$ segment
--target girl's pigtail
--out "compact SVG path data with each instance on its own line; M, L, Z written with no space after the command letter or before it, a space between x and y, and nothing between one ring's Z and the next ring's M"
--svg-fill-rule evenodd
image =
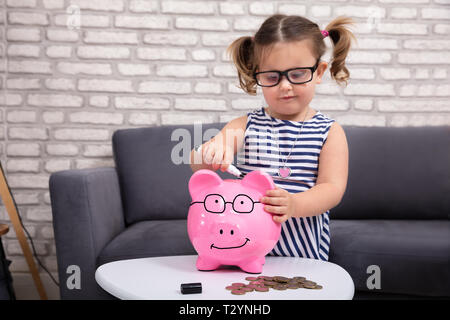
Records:
M331 65L330 69L331 77L340 84L344 82L347 87L347 80L349 79L350 73L345 64L345 60L348 54L351 47L351 41L352 39L356 41L356 38L352 32L348 29L347 25L353 24L353 20L351 18L340 16L335 19L326 26L325 30L328 31L331 40L333 44L333 49Z
M254 44L254 38L249 36L244 36L235 40L227 49L227 51L235 65L237 69L240 87L246 92L253 95L256 95L256 82L253 76L256 68L254 64L253 56Z

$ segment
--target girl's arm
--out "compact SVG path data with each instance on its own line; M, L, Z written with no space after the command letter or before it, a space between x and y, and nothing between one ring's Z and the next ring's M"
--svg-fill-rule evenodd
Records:
M236 153L243 146L244 137L247 121L247 115L243 116L232 120L228 123L225 126L217 135L207 142L202 145L201 155L193 149L191 150L190 159L190 165L193 172L202 169L209 169L215 171L220 168L224 172L232 162Z
M315 186L308 190L303 192L292 194L283 189L269 190L265 197L260 200L266 204L265 209L269 212L275 213L274 220L278 222L284 222L290 217L305 217L318 215L338 205L343 197L347 185L348 169L348 147L346 137L344 131L340 125L335 122L331 127L326 141L322 148L319 158L319 168L317 181Z

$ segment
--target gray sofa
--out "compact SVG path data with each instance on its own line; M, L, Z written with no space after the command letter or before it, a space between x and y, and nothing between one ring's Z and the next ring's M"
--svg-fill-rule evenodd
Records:
M329 260L341 266L349 272L355 283L356 295L385 297L450 297L450 201L450 127L396 128L378 128L344 127L348 139L350 155L348 188L340 205L331 210L331 246ZM124 259L158 256L196 254L187 236L186 218L190 201L187 185L192 172L188 163L174 164L170 157L187 156L198 136L191 125L117 130L112 137L115 168L103 168L61 171L50 175L50 190L61 294L61 299L108 299L113 298L96 284L94 274L97 267L108 262ZM79 265L81 272L81 289L67 289L66 282L70 275L66 271L69 265ZM379 266L381 288L369 290L367 282L372 273L370 266ZM180 141L172 136L175 129L189 131L190 138L184 151L180 149ZM212 128L221 129L224 123L203 125L203 132ZM226 173L217 172L224 178L233 178Z

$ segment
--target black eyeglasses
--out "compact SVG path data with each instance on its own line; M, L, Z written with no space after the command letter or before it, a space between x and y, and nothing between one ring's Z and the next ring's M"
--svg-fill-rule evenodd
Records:
M319 59L313 67L308 67L294 68L283 71L272 70L268 71L254 73L254 78L259 86L266 87L272 87L278 85L281 80L283 74L291 84L301 84L306 83L312 81L313 75L317 68L319 63Z
M255 203L261 203L258 201L254 201L248 196L244 194L238 194L232 202L226 202L224 198L219 194L210 194L205 197L204 201L191 202L190 206L197 203L203 203L205 210L211 213L224 213L225 209L227 203L231 203L234 211L238 213L250 213L253 211Z

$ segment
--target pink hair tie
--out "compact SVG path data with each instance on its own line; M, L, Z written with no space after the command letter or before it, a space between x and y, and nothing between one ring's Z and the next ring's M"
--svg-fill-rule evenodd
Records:
M321 30L321 32L324 38L326 38L329 34L330 33L326 30Z

